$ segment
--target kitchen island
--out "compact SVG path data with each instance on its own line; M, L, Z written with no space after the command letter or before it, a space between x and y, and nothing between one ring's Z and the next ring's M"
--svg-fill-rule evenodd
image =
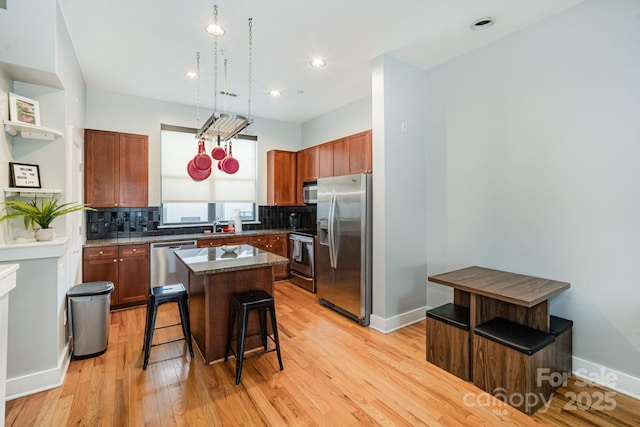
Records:
M186 266L189 273L189 282L184 284L189 296L190 325L193 339L207 364L224 358L227 331L229 319L230 301L233 294L255 290L264 290L273 295L274 277L273 266L287 264L289 259L243 243L234 251L229 253L218 247L179 250L175 252L179 260ZM251 349L261 345L259 336L248 338L246 348ZM258 331L257 319L249 319L248 336Z

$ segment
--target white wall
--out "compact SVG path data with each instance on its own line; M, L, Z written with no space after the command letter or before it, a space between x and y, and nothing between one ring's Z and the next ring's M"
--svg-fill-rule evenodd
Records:
M384 54L376 60L373 66L372 82L373 136L373 259L373 314L381 319L388 319L414 311L421 311L416 320L423 318L426 301L425 283L426 273L426 200L424 196L427 191L426 168L427 131L423 117L426 106L425 72ZM402 129L402 123L406 123L406 133Z
M53 72L55 67L55 33L57 0L24 0L22 1L11 1L0 15L0 62L10 64L17 68L24 67L28 69Z
M87 92L87 107L86 128L107 130L149 135L149 205L157 207L160 203L160 123L196 128L196 107L121 94L89 88ZM254 121L245 133L258 136L259 157L258 155L259 204L266 204L266 152L272 149L279 149L297 151L301 149L301 125L254 117ZM201 124L210 116L211 110L201 109ZM194 146L184 148L196 154L197 145L194 141ZM206 145L209 151L212 146Z
M303 149L371 129L372 125L372 100L371 96L367 96L351 103L310 120L302 124L302 141Z
M500 41L428 71L428 157L428 272L433 274L462 266L477 265L571 282L571 289L552 300L552 313L574 320L574 356L640 378L640 324L639 320L640 290L638 263L640 256L640 65L640 2L633 0L592 0Z

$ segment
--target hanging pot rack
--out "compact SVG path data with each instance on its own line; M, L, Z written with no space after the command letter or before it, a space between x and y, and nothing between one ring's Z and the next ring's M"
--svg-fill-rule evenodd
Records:
M246 116L230 113L213 113L198 131L196 135L196 139L203 138L216 141L219 136L222 141L226 141L235 137L252 123Z
M250 118L251 100L252 72L252 18L249 18L248 23L249 28L248 51L248 111L246 116L241 114L227 113L225 104L225 112L217 112L217 86L218 52L218 35L214 35L214 112L209 118L198 130L196 134L196 139L203 138L214 141L218 140L227 141L235 137L249 126L254 121ZM217 4L214 7L214 25L217 25ZM225 86L226 84L226 60L225 62Z

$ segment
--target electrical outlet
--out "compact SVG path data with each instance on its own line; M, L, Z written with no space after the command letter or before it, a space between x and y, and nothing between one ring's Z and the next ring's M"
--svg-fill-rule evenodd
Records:
M407 122L401 122L401 129L402 133L407 133L408 131L408 127Z

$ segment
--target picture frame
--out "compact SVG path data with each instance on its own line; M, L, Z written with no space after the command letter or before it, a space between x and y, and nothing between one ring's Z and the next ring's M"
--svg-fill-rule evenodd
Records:
M38 165L17 163L9 162L10 178L10 186L16 188L41 188L40 174Z
M40 119L39 102L35 100L19 95L13 93L9 93L9 117L10 121L14 121L31 125L40 126Z

